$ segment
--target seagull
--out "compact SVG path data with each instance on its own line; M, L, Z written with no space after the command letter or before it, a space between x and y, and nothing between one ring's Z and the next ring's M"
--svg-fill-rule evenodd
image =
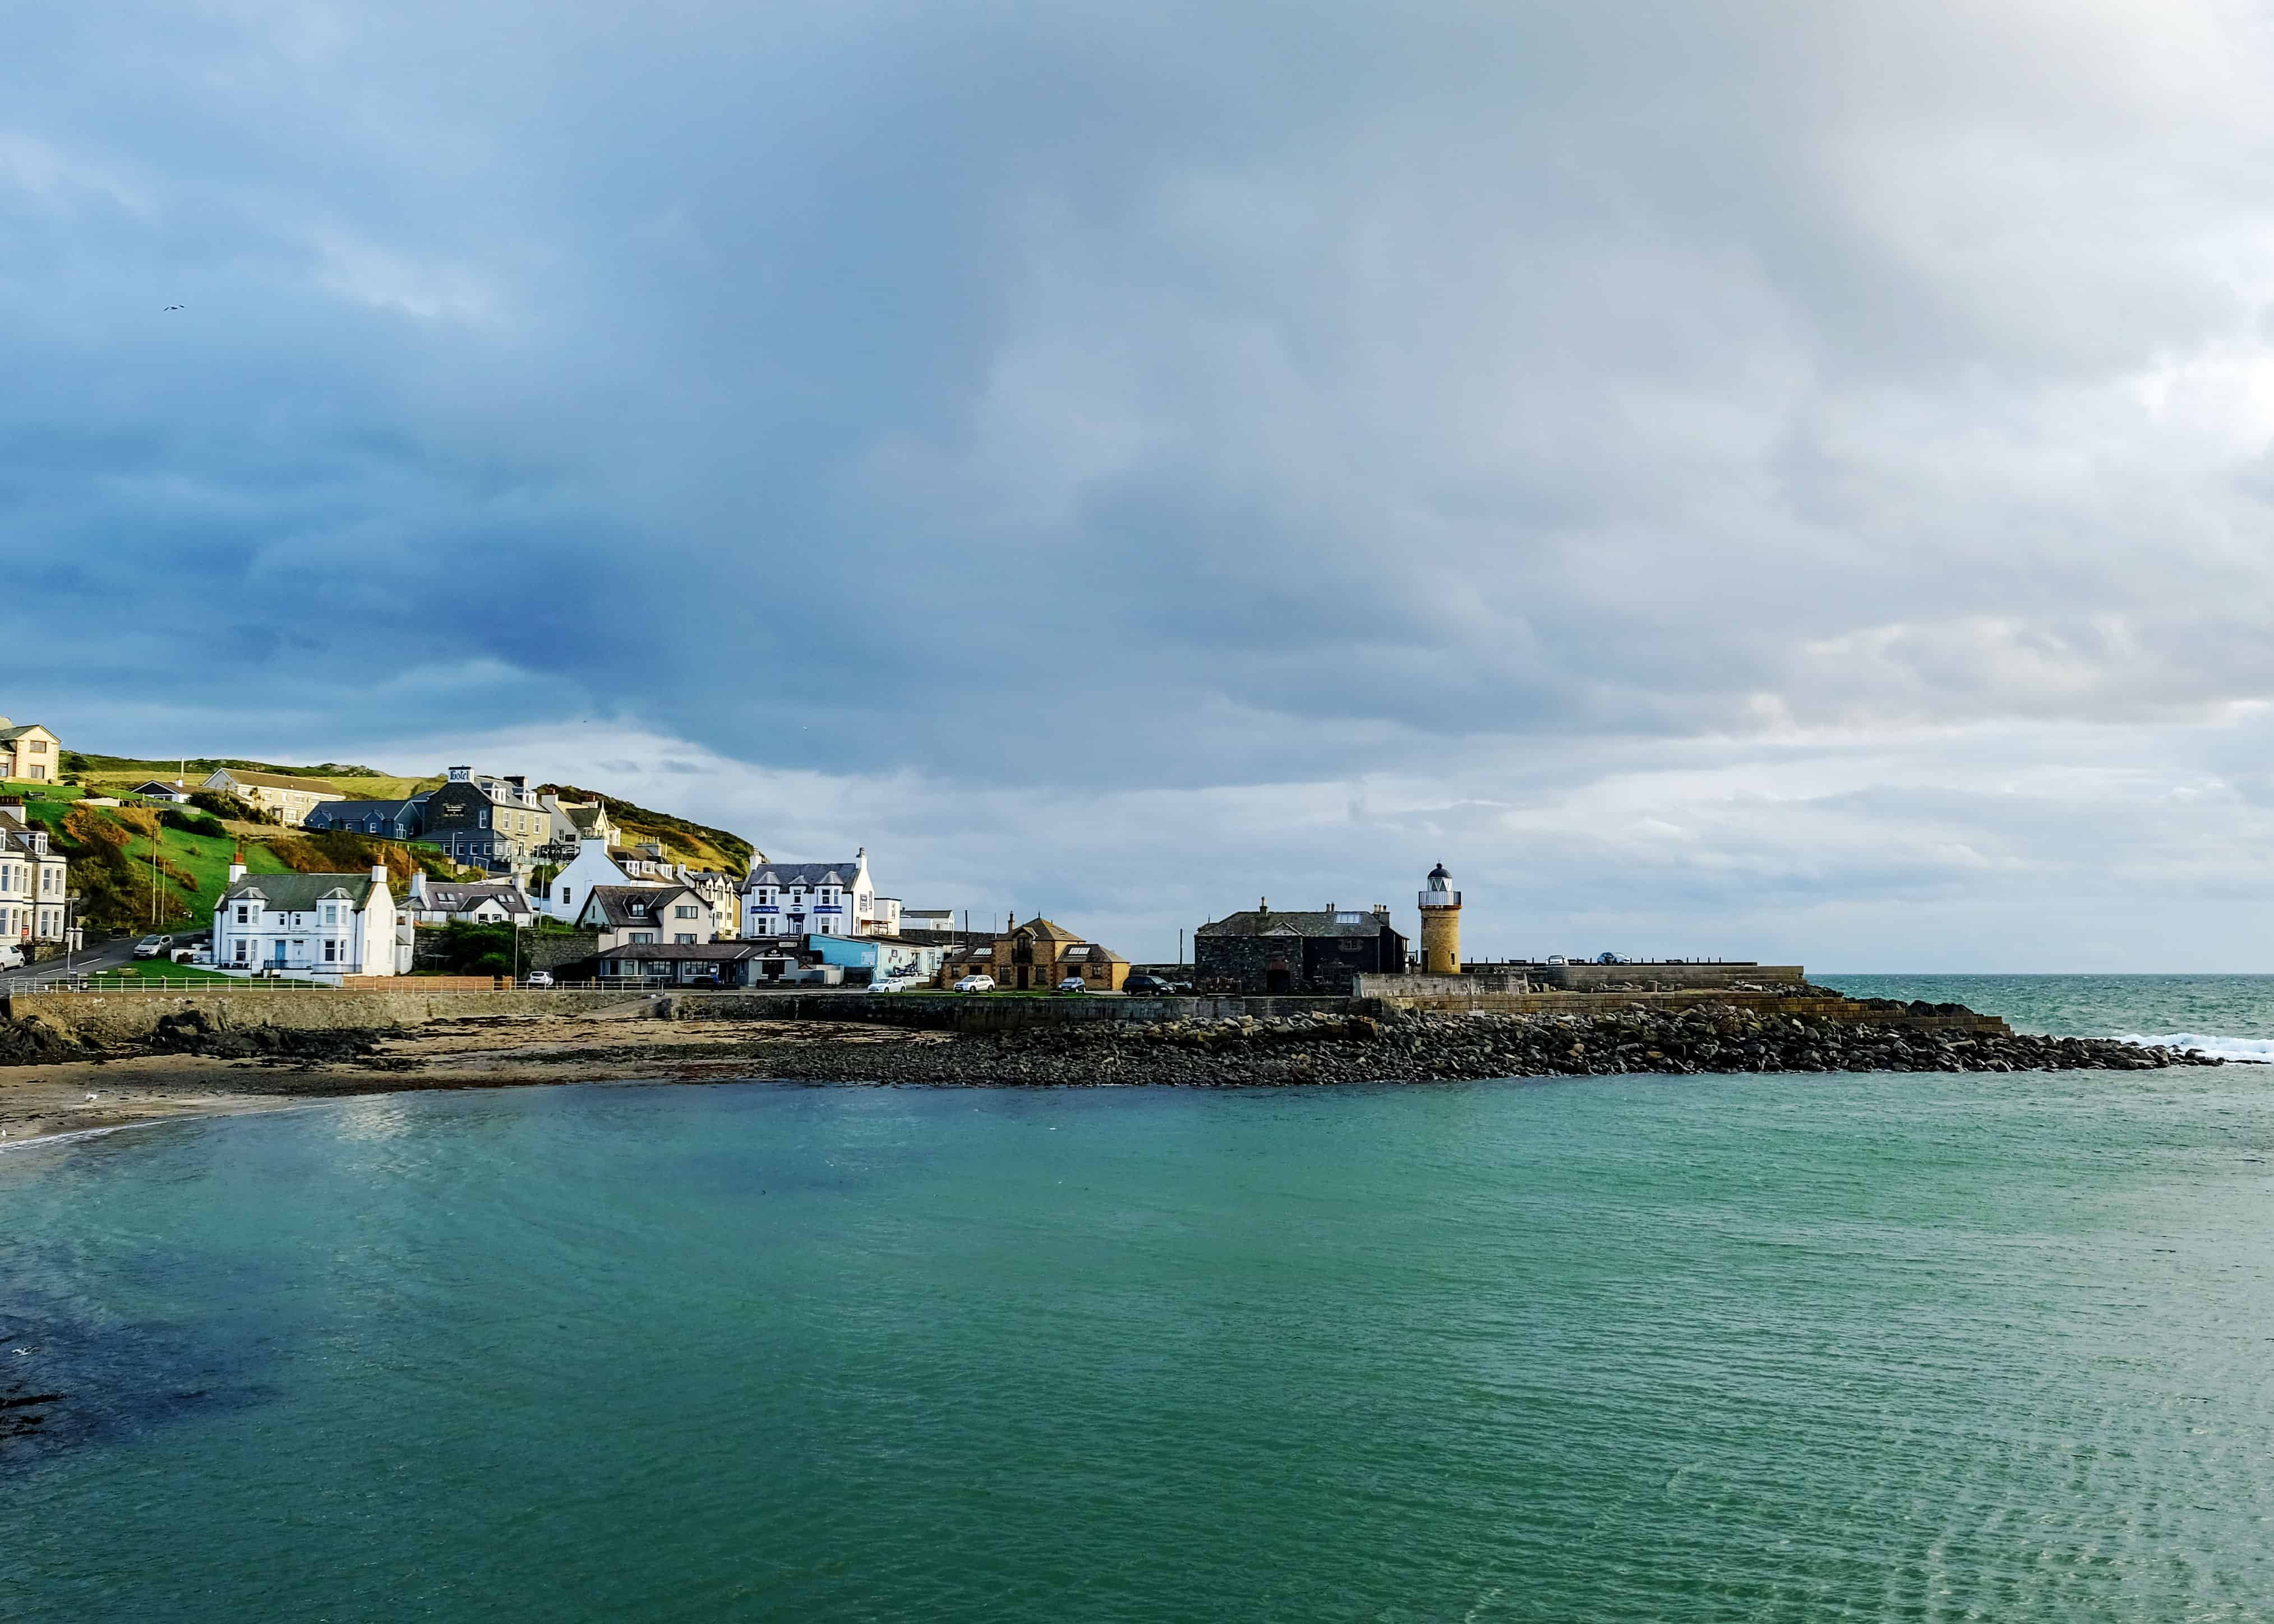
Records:
M93 1092L88 1092L85 1097L86 1101L92 1102L99 1099L99 1094Z
M169 312L184 309L186 305L179 304L172 304L168 306L164 307L165 311Z

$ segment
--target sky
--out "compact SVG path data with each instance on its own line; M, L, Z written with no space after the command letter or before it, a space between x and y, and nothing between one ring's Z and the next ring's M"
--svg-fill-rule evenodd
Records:
M1141 961L1233 908L1389 903L1405 929L1431 863L1455 873L1471 954L1724 955L1843 970L2274 970L2263 918L2274 891L2274 12L2225 0L1501 0L1475 4L965 3L117 1L15 11L0 85L0 710L94 751L531 771L731 827L781 859L869 852L875 876L910 906L1048 914Z

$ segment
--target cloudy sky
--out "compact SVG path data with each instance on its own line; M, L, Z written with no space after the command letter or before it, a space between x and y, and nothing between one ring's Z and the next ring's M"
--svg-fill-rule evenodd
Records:
M785 858L869 848L878 877L914 905L1048 912L1141 959L1231 907L1411 901L1434 860L1465 885L1472 952L1725 953L1847 969L2274 969L2262 921L2274 895L2274 28L2264 6L2214 0L1495 0L1490 4L1057 4L120 1L16 9L0 79L1 710L94 750L527 769L727 823Z

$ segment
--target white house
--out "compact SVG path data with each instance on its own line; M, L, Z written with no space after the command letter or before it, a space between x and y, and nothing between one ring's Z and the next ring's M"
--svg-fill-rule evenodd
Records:
M621 887L634 884L632 877L612 858L607 840L600 836L580 838L576 856L557 874L550 884L539 887L536 905L551 917L568 924L575 922L593 890L604 886Z
M819 933L839 936L895 935L900 926L900 899L876 895L862 847L850 862L792 863L756 862L742 886L742 935L746 937L775 937Z
M439 924L449 921L528 926L538 917L536 906L519 886L505 881L469 883L431 882L424 872L413 875L403 910L415 924Z
M595 887L576 915L576 924L599 931L598 951L604 953L621 945L702 945L714 941L715 929L710 907L697 892L686 886L602 886Z
M388 976L408 973L410 949L397 929L397 913L383 865L374 865L368 874L303 873L248 876L241 859L230 865L229 883L215 908L212 965L222 973L275 970L297 976Z
M19 804L0 807L0 966L19 965L34 944L65 944L68 935L74 942L78 932L69 917L68 860L61 851L50 848L48 831L22 818Z

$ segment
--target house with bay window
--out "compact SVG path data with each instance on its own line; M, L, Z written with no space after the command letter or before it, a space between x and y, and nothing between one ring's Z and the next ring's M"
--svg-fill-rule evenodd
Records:
M21 817L20 801L12 806L0 803L0 965L12 966L28 960L40 944L63 945L77 931L68 912L68 858L50 847L48 831Z
M712 943L716 934L710 908L699 893L688 886L631 886L599 885L590 891L574 921L580 927L599 931L598 951L604 955L619 947L654 945L695 946Z
M249 876L241 860L231 865L228 884L214 909L213 968L226 974L279 973L297 977L384 976L408 974L410 950L408 921L400 921L384 865L375 865L367 874L312 873Z
M851 861L808 863L755 861L742 887L742 936L752 938L801 936L812 932L845 936L898 934L900 899L877 895L862 847Z

